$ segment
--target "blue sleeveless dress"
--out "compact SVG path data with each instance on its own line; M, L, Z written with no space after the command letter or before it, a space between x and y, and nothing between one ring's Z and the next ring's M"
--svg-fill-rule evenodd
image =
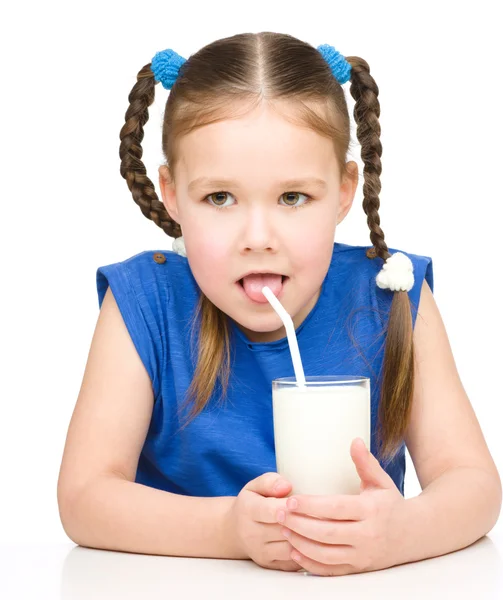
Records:
M271 381L279 377L295 376L287 338L271 342L251 342L231 319L232 365L227 398L223 404L220 400L221 387L218 381L209 403L201 413L183 429L187 413L177 414L195 372L197 356L189 344L191 319L198 300L198 288L187 259L169 250L142 251L123 261L97 268L96 279L100 309L106 290L110 286L135 347L152 381L154 404L151 421L138 463L136 482L173 493L194 496L236 496L249 481L266 472L277 472L273 427ZM367 246L355 246L335 242L331 261L318 301L296 332L306 375L354 375L370 377L371 383L371 452L376 455L376 424L380 391L379 382L384 354L385 329L394 292L378 288L375 279L384 262L379 258L371 260L366 257ZM421 289L424 278L433 292L433 266L431 257L412 254L400 250L411 259L414 267L414 287L408 292L415 324ZM403 495L405 468L405 443L391 463L383 466ZM391 254L399 250L390 247Z

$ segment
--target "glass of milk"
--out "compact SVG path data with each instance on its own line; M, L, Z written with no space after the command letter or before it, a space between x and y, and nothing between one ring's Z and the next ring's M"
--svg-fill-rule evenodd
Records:
M361 481L350 453L351 442L357 437L362 438L369 450L371 427L370 378L356 376L307 376L304 389L298 386L295 377L278 378L272 381L272 393L274 432L277 472L292 484L292 494L324 495L343 494L359 494Z

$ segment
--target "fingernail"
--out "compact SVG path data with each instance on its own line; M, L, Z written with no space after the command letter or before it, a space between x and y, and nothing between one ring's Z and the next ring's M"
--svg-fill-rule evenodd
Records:
M296 499L294 498L289 498L287 501L287 508L294 510L298 507L298 503Z
M284 480L281 480L277 481L273 488L274 490L278 490L282 487L284 487L286 486L286 482Z

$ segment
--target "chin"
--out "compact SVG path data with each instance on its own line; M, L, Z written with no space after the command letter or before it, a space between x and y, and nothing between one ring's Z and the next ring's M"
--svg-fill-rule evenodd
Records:
M266 318L258 316L253 319L246 319L244 322L234 319L238 326L246 329L251 333L264 334L268 334L272 335L278 333L278 339L286 335L284 326L279 316Z

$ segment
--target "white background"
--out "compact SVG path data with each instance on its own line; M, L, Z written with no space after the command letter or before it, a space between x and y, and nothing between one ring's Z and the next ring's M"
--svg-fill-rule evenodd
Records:
M2 372L0 380L0 453L2 482L0 536L2 542L68 542L59 520L56 486L67 429L79 390L98 313L95 269L150 249L171 249L172 240L141 214L119 172L119 134L136 74L160 49L173 48L185 58L215 39L242 32L275 31L293 34L313 45L332 44L343 54L364 57L379 88L383 152L380 221L389 246L433 257L435 297L446 325L458 369L500 473L503 467L501 366L502 310L497 288L501 283L501 234L503 218L501 177L503 126L501 107L503 53L496 1L459 2L208 2L196 7L180 3L124 0L120 2L23 2L2 9L1 61L2 149L1 255L2 259ZM159 83L145 130L143 163L158 192L157 169L161 162L161 118L168 92ZM370 244L360 185L351 212L336 233L336 241L359 245ZM406 498L421 491L407 455ZM361 164L358 143L352 159ZM345 84L352 120L353 101Z

